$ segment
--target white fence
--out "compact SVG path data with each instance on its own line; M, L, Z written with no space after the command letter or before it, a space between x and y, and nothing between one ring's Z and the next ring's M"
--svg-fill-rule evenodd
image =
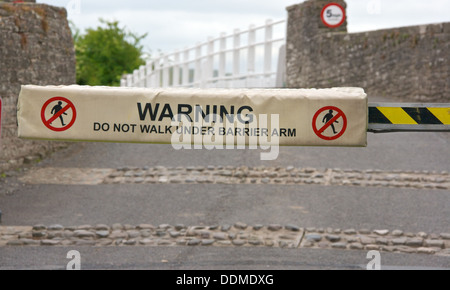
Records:
M265 24L260 26L251 25L247 30L241 31L236 28L231 36L223 33L217 38L209 37L207 41L190 48L168 54L164 54L152 59L131 74L124 76L121 81L121 86L136 87L189 87L212 88L253 88L284 87L284 66L285 20L273 21L267 20Z

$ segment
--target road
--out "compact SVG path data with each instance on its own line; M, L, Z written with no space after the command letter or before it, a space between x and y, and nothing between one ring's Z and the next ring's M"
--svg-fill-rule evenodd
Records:
M368 134L368 148L339 148L281 147L278 159L271 161L260 161L260 150L174 150L170 145L75 143L45 160L19 172L11 173L0 181L0 209L2 213L3 245L0 238L0 269L66 269L68 250L79 250L83 269L262 269L364 269L369 260L366 256L370 249L381 250L381 269L450 269L450 222L449 160L450 152L450 136L446 133L396 133L392 134ZM56 246L18 244L13 247L13 228L22 228L24 235L31 235L31 227L38 224L46 225L48 241L52 225L63 225ZM103 246L91 246L91 236L81 237L82 230L96 232L95 225L106 225L108 231L127 232L128 236ZM80 234L72 243L73 234L64 237L64 231ZM190 236L189 232L200 239L196 245ZM146 230L153 234L144 240ZM224 232L228 238L221 242ZM418 238L421 245L414 244ZM147 229L142 224L153 226Z

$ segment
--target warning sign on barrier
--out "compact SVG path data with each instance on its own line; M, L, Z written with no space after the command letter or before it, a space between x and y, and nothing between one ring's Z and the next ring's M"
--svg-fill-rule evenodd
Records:
M347 126L347 119L345 113L340 109L336 107L330 106L326 106L328 107L321 108L315 115L313 119L313 129L317 136L322 139L330 141L335 140L341 137L345 133Z
M43 106L41 110L41 119L44 125L49 129L56 132L60 132L65 131L72 127L75 122L76 118L76 111L75 107L71 101L66 98L60 97L55 97L48 100ZM60 121L59 125L54 124L52 123L56 121Z
M44 87L28 85L22 87L18 103L18 133L21 138L53 140L78 141L179 144L226 145L243 145L252 146L265 144L287 146L367 146L367 97L362 88L300 89L158 89L73 86L52 86Z

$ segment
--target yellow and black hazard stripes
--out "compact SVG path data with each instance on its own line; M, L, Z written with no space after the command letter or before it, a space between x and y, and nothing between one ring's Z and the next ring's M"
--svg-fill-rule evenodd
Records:
M450 125L450 108L428 108L398 107L369 107L369 124L390 124L413 125L425 124L426 125L438 125L436 124L445 125Z
M450 131L450 104L409 105L407 104L369 104L369 132L371 129L378 130L385 130L426 131Z

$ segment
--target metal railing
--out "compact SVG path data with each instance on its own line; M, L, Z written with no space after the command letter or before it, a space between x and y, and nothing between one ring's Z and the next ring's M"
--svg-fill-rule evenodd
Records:
M268 19L265 24L260 26L250 25L248 29L244 30L235 29L231 35L223 33L218 37L209 37L206 42L200 43L193 47L167 54L162 54L158 57L152 59L131 74L125 75L121 81L121 86L136 87L187 87L210 88L230 88L283 87L283 81L284 59L280 60L284 55L283 51L285 42L285 20L273 21Z

